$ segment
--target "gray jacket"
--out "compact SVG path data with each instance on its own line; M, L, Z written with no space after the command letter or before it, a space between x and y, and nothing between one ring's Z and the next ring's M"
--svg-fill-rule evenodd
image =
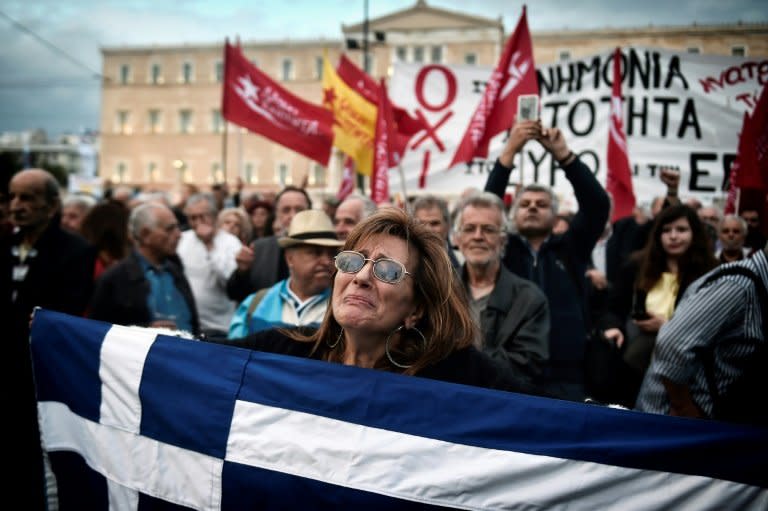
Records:
M550 326L550 318L548 305L545 295L533 282L518 277L501 265L495 286L489 297L487 307L481 312L480 323L484 352L511 369L519 378L530 381L540 375L549 357L548 343ZM462 270L462 278L467 289L467 275L465 265Z

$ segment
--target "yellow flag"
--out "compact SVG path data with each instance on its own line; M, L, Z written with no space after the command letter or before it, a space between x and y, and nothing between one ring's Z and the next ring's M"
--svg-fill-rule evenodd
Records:
M367 176L371 176L373 164L375 125L377 108L346 84L338 75L326 56L324 56L323 79L323 106L332 110L334 114L333 130L334 134L334 145L354 160L358 172Z

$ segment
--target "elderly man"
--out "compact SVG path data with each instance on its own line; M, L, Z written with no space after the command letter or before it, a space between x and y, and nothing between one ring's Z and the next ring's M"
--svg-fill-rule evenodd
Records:
M747 222L742 218L736 215L730 214L724 217L720 223L718 229L718 234L720 249L715 253L716 257L721 264L741 260L749 256L752 251L744 246L748 228Z
M351 194L344 199L338 206L334 214L333 221L338 239L343 241L346 240L347 236L358 223L369 216L376 211L377 207L375 203L369 198L365 196L357 194Z
M414 217L429 228L433 232L445 240L445 246L448 255L454 268L458 269L461 265L453 249L450 239L450 225L451 225L447 202L442 198L432 195L422 195L415 199L411 207Z
M523 380L530 381L539 376L548 358L549 312L546 297L534 283L514 275L500 263L508 229L506 225L503 201L489 191L469 196L461 201L457 208L456 235L459 249L465 260L461 274L468 295L471 312L482 329L479 348L508 367L515 376Z
M228 297L232 300L239 302L255 291L272 285L288 276L288 268L285 263L282 250L276 240L285 233L296 213L313 208L310 197L304 189L293 186L286 186L276 197L275 202L276 228L275 235L258 239L249 247L244 245L236 256L237 270L231 274L226 287Z
M14 419L7 421L9 439L14 439L11 446L12 459L25 461L14 464L8 483L25 509L45 509L43 466L29 348L29 326L31 314L35 306L75 315L82 315L91 296L94 253L83 239L60 228L59 222L61 205L59 186L51 174L41 169L27 169L14 174L9 184L9 214L15 232L0 239L0 288L3 294L0 299L6 367L4 374L14 375L15 384L6 388L6 396L9 406L5 412Z
M96 203L95 199L89 196L83 195L69 195L63 202L61 220L61 227L71 232L80 234L82 222L88 213Z
M184 273L190 284L199 315L201 332L211 338L226 337L229 323L237 305L226 296L226 281L236 268L235 258L242 245L238 237L217 227L217 216L216 203L212 194L200 194L192 195L187 201L184 212L190 226L189 230L182 232L178 248L178 254L183 264Z
M330 287L334 269L334 258L343 242L334 237L331 221L323 211L309 210L298 213L293 219L287 235L279 239L279 244L284 250L285 259L290 272L289 277L268 288L263 289L247 297L238 307L229 329L229 339L239 338L263 329L279 326L319 324L325 314L330 296Z
M503 198L514 163L514 158L527 141L535 139L550 153L572 185L578 205L578 210L567 232L561 235L552 235L557 212L558 200L551 188L537 184L527 185L517 196L512 212L518 233L508 237L503 262L510 271L537 284L547 297L551 316L551 325L549 341L549 361L542 378L542 385L554 394L564 398L580 401L587 397L584 386L586 340L590 331L585 276L594 246L604 230L608 217L610 205L606 192L590 171L569 148L560 130L556 128L542 128L538 122L526 121L515 123L509 138L486 183L486 189Z
M199 335L199 322L195 302L189 283L178 264L176 251L181 235L176 217L168 206L151 202L140 205L133 209L129 218L129 231L137 247L127 258L107 270L98 281L90 309L91 318L122 325L152 326L186 331Z

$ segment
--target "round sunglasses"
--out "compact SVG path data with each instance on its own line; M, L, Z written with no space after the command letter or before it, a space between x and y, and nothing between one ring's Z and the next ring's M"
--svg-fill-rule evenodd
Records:
M374 277L383 282L390 284L394 284L398 283L404 279L406 275L412 275L406 269L403 264L393 259L387 258L371 259L356 251L341 251L334 259L336 267L340 272L354 274L359 272L369 260L373 265L373 273Z

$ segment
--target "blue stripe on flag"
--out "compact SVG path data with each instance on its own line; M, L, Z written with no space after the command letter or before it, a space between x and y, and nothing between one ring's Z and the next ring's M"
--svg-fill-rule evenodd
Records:
M302 509L323 510L355 509L369 511L392 511L454 509L403 500L388 496L330 484L307 478L233 463L225 462L223 470L223 480L222 511L239 511L243 509L298 510Z
M59 509L63 511L68 510L108 510L109 506L107 480L104 476L87 465L83 457L76 453L69 451L58 451L48 453L53 471L56 475L57 485L57 500Z
M67 405L72 411L85 418L98 422L101 402L101 381L99 377L100 353L104 337L113 325L95 321L72 321L72 317L59 313L40 309L36 311L31 333L32 339L47 339L56 342L46 342L44 348L44 356L32 345L32 359L34 366L38 401L58 401ZM66 386L61 385L62 380L68 382Z
M250 352L242 349L221 349L218 345L160 335L150 349L145 362L140 392L142 407L141 434L167 443L219 458L224 458L235 399ZM184 344L195 344L192 349L184 349Z
M423 379L415 386L413 378L382 372L266 353L255 353L245 375L240 399L300 411L364 425L462 444L635 468L704 476L768 487L768 474L765 469L768 458L768 435L765 430L730 424L649 414L536 397Z

